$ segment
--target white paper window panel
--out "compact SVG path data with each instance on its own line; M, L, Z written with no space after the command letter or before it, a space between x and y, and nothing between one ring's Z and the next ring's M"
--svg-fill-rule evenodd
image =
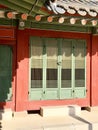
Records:
M33 59L31 62L31 68L42 68L43 67L43 63L42 60L38 59L40 60Z
M57 68L57 60L47 60L47 68Z
M72 68L72 61L70 60L63 60L62 63L62 68L64 69L68 69Z
M75 68L85 68L85 59L83 60L75 60Z

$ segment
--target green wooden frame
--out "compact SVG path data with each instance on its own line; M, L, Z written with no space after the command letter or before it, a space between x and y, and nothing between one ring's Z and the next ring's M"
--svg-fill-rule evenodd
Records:
M61 85L62 80L61 78L62 64L58 65L57 68L57 88L46 88L46 81L47 65L47 60L46 62L47 56L46 48L45 43L46 45L45 41L47 38L40 38L41 41L42 39L43 49L43 75L42 84L42 88L32 88L31 90L31 66L30 68L31 64L31 58L29 57L30 58L29 67L29 99L32 100L41 100L58 99L64 99L81 98L85 98L86 96L86 41L84 40L68 39L64 39L67 42L71 42L72 46L71 48L72 50L72 55L71 53L72 61L71 59L72 63L71 72L72 73L71 78L71 88L62 88ZM77 42L81 42L81 44L84 44L84 54L85 62L84 60L85 64L85 83L84 87L76 87L75 84L75 61L74 50L74 46ZM62 43L63 39L62 38L57 38L57 45L58 51L57 62L62 62L62 52L61 47L62 49ZM31 55L32 39L37 39L37 37L31 37L30 40L30 57ZM50 39L52 38L48 38L48 41Z

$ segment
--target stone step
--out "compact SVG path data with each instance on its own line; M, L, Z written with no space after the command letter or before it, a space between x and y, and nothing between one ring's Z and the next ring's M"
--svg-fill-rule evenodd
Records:
M84 107L84 109L90 112L93 112L98 111L98 106L93 106L95 107Z
M98 106L94 106L96 107L90 107L90 111L98 111Z
M12 119L13 113L11 109L3 109L5 110L1 109L0 112L0 120L8 120Z
M61 116L72 115L70 116L75 115L80 115L81 113L81 107L77 105L72 105L68 106L64 105L62 106L45 106L41 107L40 112L41 116L46 117L57 116Z
M64 125L58 126L56 125L57 126L45 127L44 130L89 130L89 125L84 123L82 124L78 124Z
M27 115L27 111L21 111L19 112L14 112L13 116L14 114L14 117L26 117Z

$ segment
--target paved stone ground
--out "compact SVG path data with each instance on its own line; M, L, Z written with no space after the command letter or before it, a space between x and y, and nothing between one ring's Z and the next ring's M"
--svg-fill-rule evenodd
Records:
M0 123L0 130L98 130L98 110L92 110L91 112L85 111L87 110L82 110L80 115L77 116L73 115L60 116L48 117L42 117L41 115L37 114L25 114L18 116L16 116L11 119L1 120Z

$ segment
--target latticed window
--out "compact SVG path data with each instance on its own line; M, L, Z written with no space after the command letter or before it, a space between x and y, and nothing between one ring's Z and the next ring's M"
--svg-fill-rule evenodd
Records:
M86 62L86 44L85 40L81 40L56 38L45 38L35 37L31 37L30 48L30 95L30 99L38 100L47 99L57 99L76 98L82 98L86 96L86 92L85 94L86 88Z

